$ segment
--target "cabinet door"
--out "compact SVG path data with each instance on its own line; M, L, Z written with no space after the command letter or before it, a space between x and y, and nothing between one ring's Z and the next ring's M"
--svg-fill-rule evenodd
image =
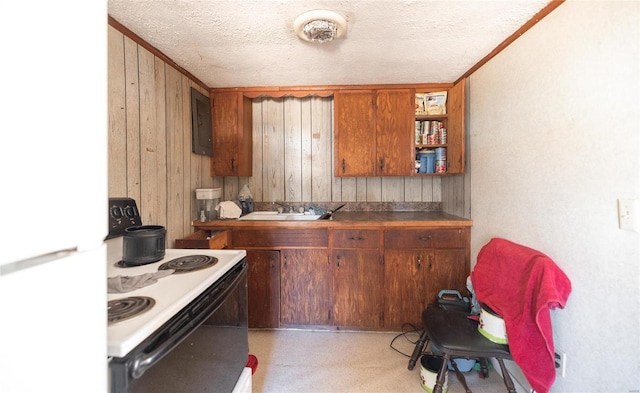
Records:
M281 251L281 325L331 325L332 286L332 276L327 249L287 249Z
M211 96L213 133L213 155L211 161L211 176L252 176L252 115L251 100L243 96L241 92L230 92L228 93L216 93Z
M400 330L404 323L410 323L417 327L421 326L421 314L428 303L427 285L428 275L426 262L428 257L427 253L419 250L389 250L384 253L385 262L384 273L384 282L385 304L384 321L385 327Z
M427 259L428 281L426 293L426 299L427 303L432 303L436 301L438 293L444 289L449 289L458 290L463 296L467 293L466 288L466 279L469 274L466 262L466 255L467 253L465 249L438 249L432 250Z
M376 91L376 176L411 176L415 171L414 144L414 123L413 118L414 98L413 91L409 89L389 89Z
M376 144L374 120L374 94L372 90L343 90L335 93L334 100L335 121L334 142L334 176L372 176L376 174Z
M447 172L453 174L464 173L465 167L465 124L464 120L465 106L465 80L463 79L451 88L448 92L447 104L448 120L447 125L448 129L447 160Z
M280 255L279 251L267 250L247 250L248 270L248 320L249 328L275 328L279 327L280 310Z
M466 249L425 249L423 250L390 250L385 252L385 326L389 328L400 329L403 323L410 323L416 327L422 327L421 313L428 305L436 302L438 293L443 289L455 289L463 293L468 272L466 266Z
M334 324L340 327L365 328L375 328L382 327L383 295L382 287L383 281L383 265L379 250L368 250L364 249L354 250L336 250L332 252L331 262L333 266Z

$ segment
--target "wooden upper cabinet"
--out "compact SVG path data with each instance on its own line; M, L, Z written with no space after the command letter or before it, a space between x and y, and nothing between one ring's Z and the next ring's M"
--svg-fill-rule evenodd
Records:
M421 171L415 174L419 176L434 176L464 173L465 159L465 126L464 122L465 104L465 79L446 88L437 86L425 87L416 87L416 95L422 96L427 93L433 93L443 91L447 91L446 108L446 113L438 114L429 114L415 113L415 152L417 157L426 150L437 153L438 149L444 152L441 160L436 162L435 168L428 169L423 167Z
M391 89L387 90L377 90L376 95L376 134L377 176L409 176L415 171L415 160L413 152L413 141L414 123L413 119L414 107L414 92L410 89Z
M457 174L464 173L465 167L465 124L464 120L465 104L465 81L464 79L449 89L447 102L448 124L448 145L447 149L448 173L453 174Z
M211 160L211 176L252 176L252 100L243 96L242 92L226 92L224 93L213 93L211 97L213 133L213 156Z
M252 176L252 98L263 96L281 97L286 96L302 97L307 95L334 96L334 158L333 169L335 177L434 176L450 175L465 173L465 79L455 84L361 85L315 87L280 89L270 88L212 89L211 95L213 134L213 157L211 161L211 176ZM425 115L415 114L416 93L437 92L447 90L446 113L439 115ZM425 149L434 151L438 148L445 153L446 159L444 166L437 166L438 171L418 172L416 168L416 157ZM438 121L443 131L439 142L423 141L421 130L415 127Z
M414 170L413 138L413 91L409 89L382 89L380 90L341 90L336 92L334 98L335 122L335 151L334 176L410 176Z
M374 115L374 90L344 90L335 93L334 98L335 127L334 134L334 176L370 176L375 173L376 155L376 145Z

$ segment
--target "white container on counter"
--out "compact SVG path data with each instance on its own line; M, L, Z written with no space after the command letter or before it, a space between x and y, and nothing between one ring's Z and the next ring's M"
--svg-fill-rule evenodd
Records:
M196 219L202 222L215 220L217 217L217 212L215 209L219 202L221 197L221 188L215 188L213 189L196 189L196 198L198 202L197 209L197 215Z

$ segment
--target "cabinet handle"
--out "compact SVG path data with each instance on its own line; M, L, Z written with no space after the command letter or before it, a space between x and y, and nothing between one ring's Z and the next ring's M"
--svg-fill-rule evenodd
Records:
M344 158L342 160L342 172L345 173L346 171L346 162Z
M337 267L340 268L340 258L339 256L335 259L337 259Z
M235 172L235 159L233 156L231 159L231 171L234 172Z
M287 268L287 259L285 256L283 259L283 267L286 268Z
M379 170L380 168L380 173L384 173L384 158L380 158L380 165Z
M364 240L364 238L362 237L350 237L349 240L358 241Z
M431 255L429 255L428 260L428 267L430 271L432 268L433 256Z
M420 254L417 259L417 268L420 269L421 267L422 261L422 257Z
M432 237L433 236L430 235L426 236L417 238L421 241L430 241Z

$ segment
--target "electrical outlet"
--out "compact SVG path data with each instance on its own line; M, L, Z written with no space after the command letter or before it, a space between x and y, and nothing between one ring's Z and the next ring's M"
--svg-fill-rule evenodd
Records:
M638 232L640 231L639 227L640 223L638 216L640 209L638 199L618 199L618 211L619 227L620 229Z
M563 379L566 375L566 367L567 355L563 351L556 347L555 350L554 357L554 361L557 374L560 374Z

